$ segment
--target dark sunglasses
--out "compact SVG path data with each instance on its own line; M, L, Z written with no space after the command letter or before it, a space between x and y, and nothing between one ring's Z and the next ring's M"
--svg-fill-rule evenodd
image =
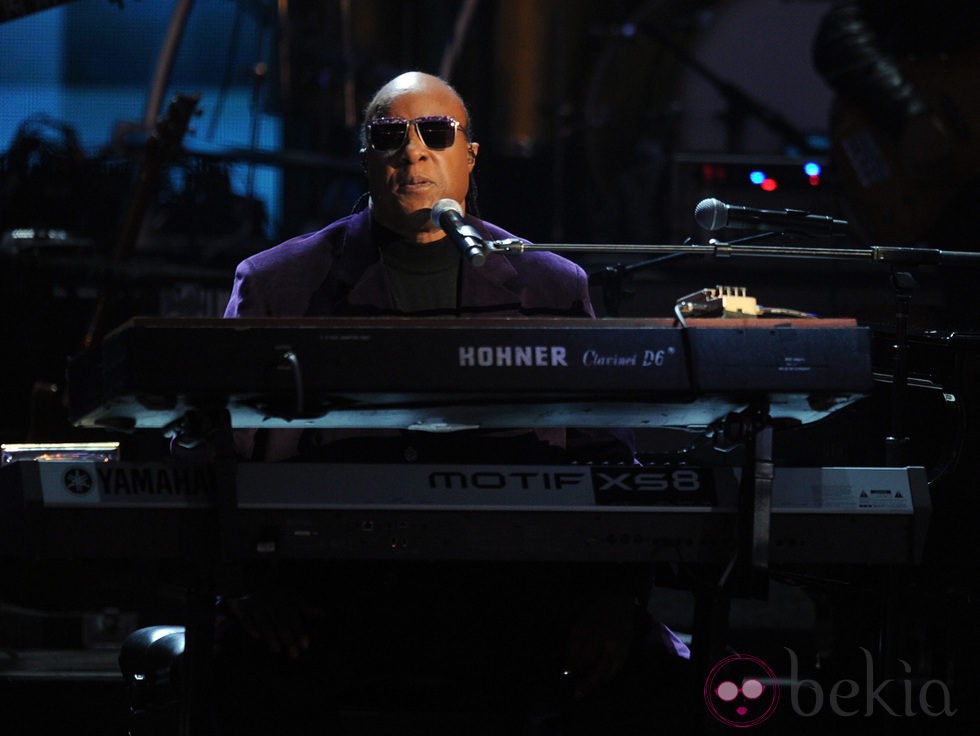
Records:
M452 116L427 116L410 120L402 118L378 118L366 123L367 139L372 149L382 152L392 152L401 148L407 141L410 126L414 125L424 145L431 150L444 150L454 145L457 128L468 137L468 131Z

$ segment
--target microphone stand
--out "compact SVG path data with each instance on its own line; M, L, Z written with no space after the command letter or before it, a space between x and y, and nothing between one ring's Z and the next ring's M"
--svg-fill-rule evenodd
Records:
M908 266L936 265L980 268L980 253L924 248L889 246L871 246L864 248L839 248L781 245L757 245L741 242L729 243L713 239L707 244L602 244L594 243L564 244L547 244L531 243L515 238L485 242L487 251L492 253L519 254L530 251L556 251L607 253L613 252L640 253L683 254L722 257L741 257L792 258L806 260L856 260Z
M713 240L708 244L659 245L553 244L531 244L514 239L486 243L489 252L520 253L532 250L599 252L659 253L661 257L628 266L619 265L608 270L602 277L616 287L618 296L611 305L618 311L622 281L629 272L684 254L729 257L743 256L811 260L861 260L890 265L896 296L894 363L891 396L890 434L885 438L886 463L895 468L905 464L909 441L906 431L906 408L908 384L908 323L914 279L904 268L929 264L980 269L980 253L921 248L874 246L863 248L833 248L729 243ZM740 488L738 550L721 579L695 594L695 639L707 643L695 645L695 664L700 675L711 662L712 647L721 627L727 627L729 601L733 594L765 598L765 575L768 565L769 521L772 477L771 426L765 398L761 396L751 415L755 421L744 429L744 439L748 453L743 481ZM727 421L738 421L740 417L729 417Z
M894 362L892 384L890 432L885 439L885 457L887 465L896 467L906 464L907 452L910 440L906 430L906 409L907 405L909 348L908 343L908 322L911 309L912 292L915 285L914 279L908 271L893 272L891 280L895 293L895 340L891 347L894 352Z
M923 248L876 246L861 248L841 248L729 243L713 240L706 244L659 245L593 244L531 244L515 239L486 243L488 252L520 253L530 250L570 251L602 253L617 252L662 254L658 258L628 267L618 266L608 271L605 277L620 290L623 278L631 271L680 255L707 255L722 258L743 256L808 260L858 260L889 265L896 299L894 357L889 435L885 439L885 458L888 465L898 468L906 464L909 442L906 430L909 349L908 342L908 324L914 280L906 268L925 265L980 269L980 253ZM730 564L720 579L695 593L695 638L699 643L694 646L695 665L700 675L712 661L712 643L728 622L729 601L733 595L765 598L765 581L768 562L769 524L772 473L771 426L765 397L759 397L757 404L749 407L756 422L745 428L744 440L748 455L740 488L738 548ZM618 297L611 305L618 310Z
M889 435L885 439L886 463L894 468L906 465L909 440L906 431L906 395L908 391L908 324L914 280L904 267L932 265L980 269L980 253L894 246L872 246L864 248L823 248L789 245L762 245L752 242L729 243L713 240L707 244L657 245L573 243L569 244L533 244L514 238L485 243L488 252L518 254L534 250L594 252L658 253L660 257L628 266L617 265L596 278L598 282L608 281L619 291L626 274L681 255L706 255L720 258L739 257L786 258L805 260L845 260L868 261L890 266L896 295L894 361L891 400L892 412ZM751 460L747 468L755 482L742 486L745 497L740 507L740 548L734 559L735 580L730 581L752 595L760 595L759 574L765 571L767 565L768 525L771 473L771 430L764 401L756 409L761 420L745 436ZM716 603L728 601L725 581L719 581L706 597L699 595L698 636L712 640L711 630L717 621ZM772 237L778 233L769 232L746 238L750 240ZM618 311L618 295L610 304Z

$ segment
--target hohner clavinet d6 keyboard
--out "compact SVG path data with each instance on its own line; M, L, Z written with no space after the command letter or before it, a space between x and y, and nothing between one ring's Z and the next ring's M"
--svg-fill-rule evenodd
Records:
M74 360L68 369L72 420L78 425L122 428L166 427L194 408L228 408L234 427L378 427L440 430L464 427L617 426L693 425L710 423L750 395L867 392L872 382L869 333L851 320L689 320L688 328L675 327L669 320L499 319L493 320L337 319L174 319L135 318L106 337L100 349Z
M206 465L60 461L16 462L0 469L0 496L3 506L0 553L34 558L191 559L197 532L215 530L223 559L301 559L640 560L717 563L730 558L737 539L737 468L584 466L279 464L241 463L236 469L235 496L216 514L217 482ZM920 468L824 468L776 468L772 492L770 555L773 566L803 564L912 564L920 558L929 509L925 472Z

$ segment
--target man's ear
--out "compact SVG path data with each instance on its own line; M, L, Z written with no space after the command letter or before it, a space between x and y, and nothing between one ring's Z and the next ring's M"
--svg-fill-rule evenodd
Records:
M468 162L471 166L475 164L476 158L478 151L479 143L470 143L467 149L467 158Z
M363 148L359 150L359 155L362 172L367 173L367 148Z

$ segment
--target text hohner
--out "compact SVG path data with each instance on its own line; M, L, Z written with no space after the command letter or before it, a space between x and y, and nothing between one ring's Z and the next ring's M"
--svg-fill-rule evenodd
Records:
M459 365L463 367L477 366L484 367L517 366L567 366L567 352L565 347L552 345L528 345L524 346L461 346L458 351Z

